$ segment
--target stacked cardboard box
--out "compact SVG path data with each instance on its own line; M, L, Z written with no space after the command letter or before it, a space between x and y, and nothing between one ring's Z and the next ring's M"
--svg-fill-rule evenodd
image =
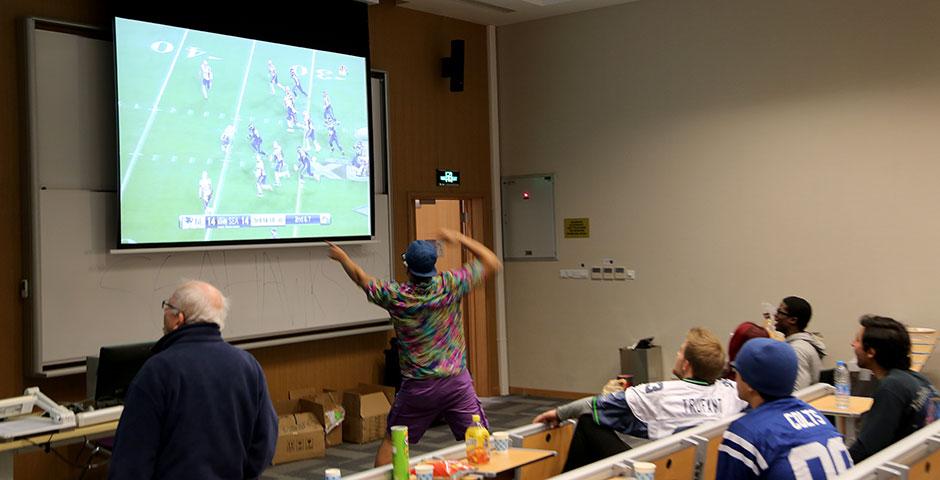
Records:
M324 428L326 445L329 447L339 445L343 442L343 431L342 424L345 418L345 409L340 403L336 392L323 390L315 388L306 388L289 391L289 399L302 399L312 402L312 410L317 419Z
M357 388L342 391L342 402L346 413L346 417L343 423L343 440L355 443L365 443L384 438L386 430L388 414L394 401L395 391L393 387L360 383Z
M279 418L277 446L273 463L278 464L304 459L325 457L324 429L313 413L314 406L313 402L303 399L295 399L283 401L275 401L274 406Z

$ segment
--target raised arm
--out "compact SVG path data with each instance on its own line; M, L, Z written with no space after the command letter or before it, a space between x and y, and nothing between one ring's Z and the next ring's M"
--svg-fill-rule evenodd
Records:
M344 270L351 280L363 289L367 288L373 277L364 271L359 265L354 262L342 248L328 241L326 241L330 248L329 257L341 264Z
M489 276L501 270L502 268L502 263L494 252L481 243L456 231L443 228L438 232L437 237L447 243L452 244L458 243L468 249L480 260L483 265L485 274Z

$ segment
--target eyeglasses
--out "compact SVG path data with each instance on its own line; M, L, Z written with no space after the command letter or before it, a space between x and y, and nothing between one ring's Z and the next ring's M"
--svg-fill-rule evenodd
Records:
M789 313L778 308L776 311L776 314L782 316L786 317L790 317L793 316L789 314Z
M165 310L169 308L170 309L179 312L181 311L180 308L173 305L166 300L162 300L161 303L161 308Z

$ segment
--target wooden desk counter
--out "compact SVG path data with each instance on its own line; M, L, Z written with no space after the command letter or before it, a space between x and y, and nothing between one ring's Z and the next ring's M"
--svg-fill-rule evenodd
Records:
M863 414L869 411L873 404L873 399L868 397L859 397L853 396L849 397L849 404L847 409L840 409L836 407L835 394L830 394L808 403L825 415L830 415L836 417L836 429L845 436L846 445L853 442L856 436L855 427L855 420Z
M43 448L46 444L53 445L75 443L81 441L104 437L115 434L119 421L114 421L50 433L46 433L33 436L4 442L0 442L0 480L8 480L13 478L13 457L15 453L22 450Z
M868 397L859 397L853 396L849 397L849 404L847 409L841 409L837 408L835 395L828 395L817 399L809 403L823 414L836 416L857 417L869 411L873 404L873 399Z
M510 448L506 454L499 454L491 451L489 463L474 466L477 474L488 477L496 477L506 472L511 472L517 468L557 455L557 452L550 450L546 450L522 448Z

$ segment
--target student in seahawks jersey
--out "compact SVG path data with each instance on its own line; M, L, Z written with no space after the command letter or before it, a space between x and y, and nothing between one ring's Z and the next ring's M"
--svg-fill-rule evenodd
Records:
M673 373L679 380L643 384L620 391L594 397L587 397L538 415L533 422L555 424L566 419L577 418L578 424L573 435L564 470L568 471L626 450L648 440L655 440L708 421L728 417L741 411L748 405L737 397L734 382L719 378L724 368L725 358L720 340L704 328L696 327L689 331L677 354Z
M744 344L731 366L737 373L737 388L739 396L752 407L745 416L733 422L724 433L719 453L716 477L725 480L748 479L790 480L825 480L834 478L854 465L840 434L819 411L801 400L791 396L792 387L797 376L798 366L797 354L789 344L768 338L754 338Z

